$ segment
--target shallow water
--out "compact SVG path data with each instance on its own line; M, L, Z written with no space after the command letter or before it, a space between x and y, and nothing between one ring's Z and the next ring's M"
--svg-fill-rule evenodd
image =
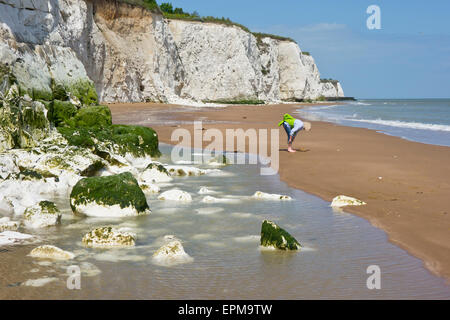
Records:
M307 299L321 298L344 299L387 298L450 298L450 287L440 278L434 276L424 268L422 262L388 242L384 232L371 226L366 220L346 213L332 210L327 202L298 190L292 189L279 180L279 176L261 176L257 165L232 165L220 169L231 174L223 177L200 176L196 177L176 177L171 185L160 189L164 191L176 187L190 193L194 199L190 204L156 200L157 194L147 198L153 213L149 216L112 220L73 217L66 199L59 199L60 205L64 206L63 226L40 232L46 242L77 253L75 260L67 263L53 263L48 266L38 265L35 260L25 267L29 279L38 278L28 271L40 267L39 276L59 277L59 282L52 282L42 287L28 289L40 298L51 297L151 299ZM139 235L135 248L103 250L83 248L80 238L92 228L103 225L118 225L131 228ZM259 246L260 223L265 219L272 220L292 234L304 247L300 253L261 250ZM191 263L168 267L153 265L150 257L161 245L163 236L171 234L181 239L185 250L195 260ZM64 265L80 265L89 262L101 270L100 274L83 275L81 282L83 288L75 292L65 289ZM369 290L366 286L368 265L378 265L381 269L381 290ZM269 201L248 199L256 190L292 196L293 201ZM212 197L229 198L236 201L212 204L200 202L204 196L197 193L202 185L216 192ZM165 154L159 161L169 163L170 146L162 145L160 150Z
M348 126L361 127L379 131L389 135L397 136L408 140L431 144L446 146L450 146L450 99L391 99L389 100L363 100L348 102L337 105L316 106L303 108L296 112L302 116L312 120L316 120L327 121Z

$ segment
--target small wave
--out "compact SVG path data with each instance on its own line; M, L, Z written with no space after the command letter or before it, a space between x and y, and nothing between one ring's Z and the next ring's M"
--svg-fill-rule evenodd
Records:
M359 105L368 106L372 105L370 103L366 103L358 101L354 102L349 102L349 104L354 105Z
M443 131L450 132L450 126L448 125L433 124L414 122L406 122L394 120L383 120L379 119L375 120L363 119L346 119L350 121L361 122L383 125L402 128L417 129L422 130Z

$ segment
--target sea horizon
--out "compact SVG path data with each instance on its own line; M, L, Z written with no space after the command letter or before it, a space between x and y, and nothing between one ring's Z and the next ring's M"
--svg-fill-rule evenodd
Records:
M388 135L396 136L408 140L423 143L450 147L450 99L438 98L425 98L423 99L359 99L356 101L351 101L338 104L329 104L325 106L315 106L303 108L298 110L298 114L310 120L314 120L330 122L342 125L365 128L378 131Z

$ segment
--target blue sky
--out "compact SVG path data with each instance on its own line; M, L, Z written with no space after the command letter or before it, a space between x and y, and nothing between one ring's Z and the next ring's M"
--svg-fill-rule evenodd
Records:
M196 11L203 16L223 16L249 27L252 31L272 33L287 36L296 40L302 50L310 52L315 59L323 78L333 78L341 81L346 95L361 98L450 98L450 20L448 16L450 12L450 0L421 1L389 0L287 0L277 1L255 0L229 0L225 1L199 0L174 0L169 2L190 12ZM366 21L369 16L366 12L367 7L374 4L381 8L381 30L367 30Z

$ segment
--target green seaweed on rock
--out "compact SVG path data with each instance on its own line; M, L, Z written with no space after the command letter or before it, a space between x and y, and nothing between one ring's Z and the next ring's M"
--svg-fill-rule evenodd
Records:
M91 177L82 179L74 186L70 195L70 202L72 210L76 213L76 205L84 205L91 202L95 202L100 205L108 205L106 206L120 205L121 208L134 207L138 213L146 213L149 209L145 196L138 183L131 173L127 172L120 174L102 177Z
M299 242L287 232L283 229L278 226L272 221L264 220L262 224L261 231L261 238L260 242L261 246L267 247L271 247L282 250L300 250L301 246Z

